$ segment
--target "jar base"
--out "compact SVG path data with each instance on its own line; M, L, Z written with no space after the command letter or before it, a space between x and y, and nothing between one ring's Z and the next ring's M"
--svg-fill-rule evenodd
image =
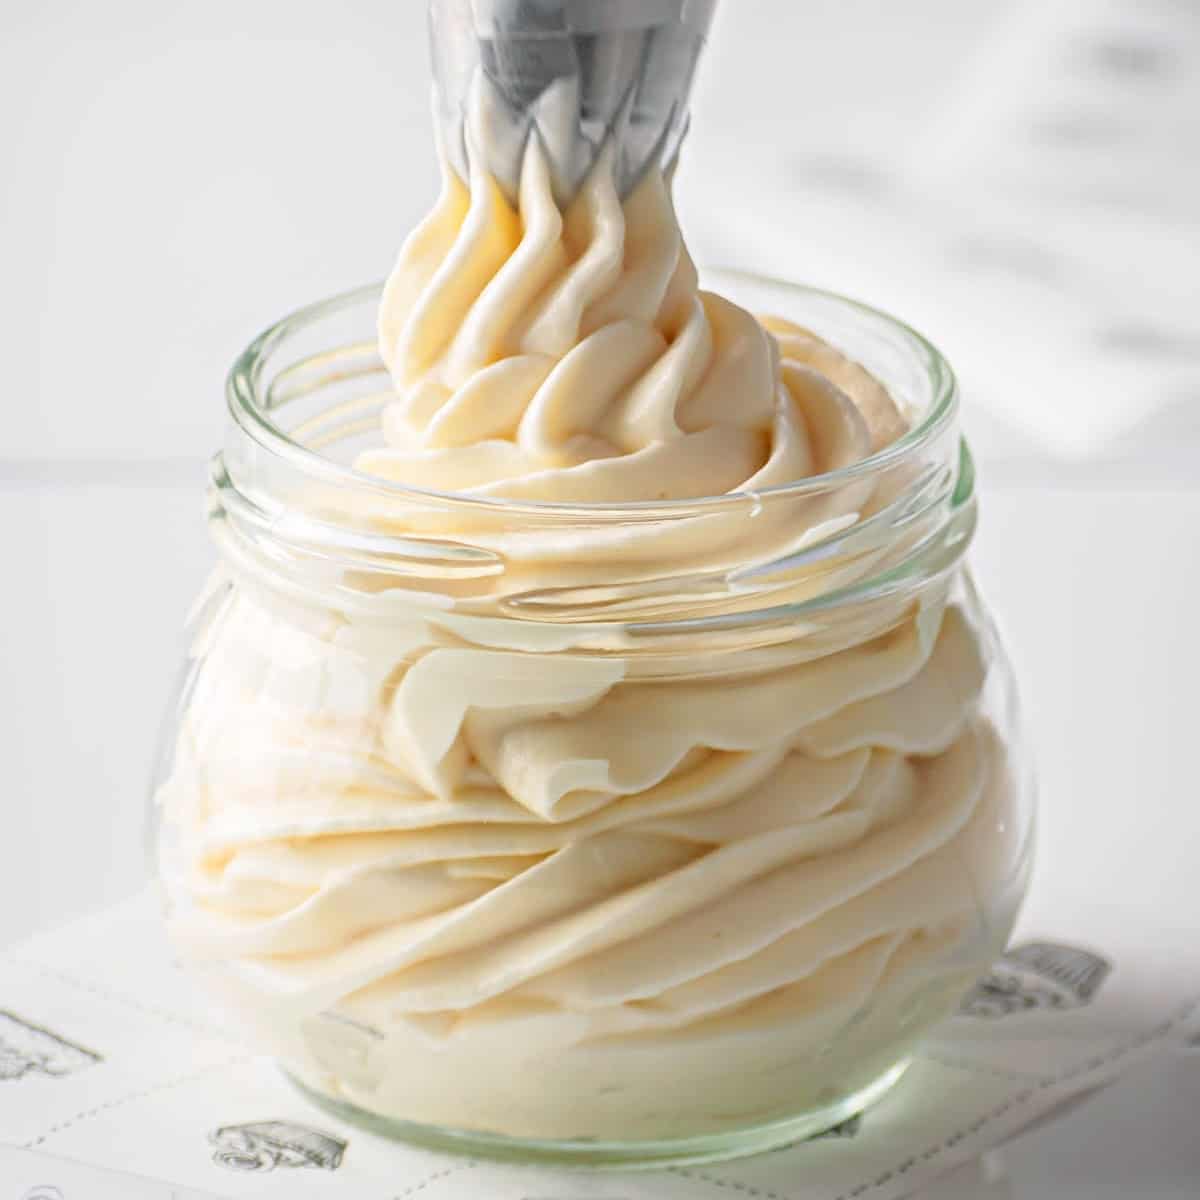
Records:
M375 1134L423 1148L501 1162L600 1169L632 1170L711 1163L755 1155L820 1135L859 1114L883 1097L900 1079L911 1062L906 1058L848 1097L830 1105L804 1111L783 1119L725 1132L685 1138L626 1141L578 1139L536 1140L428 1125L386 1117L314 1089L284 1068L284 1074L307 1099L339 1118Z

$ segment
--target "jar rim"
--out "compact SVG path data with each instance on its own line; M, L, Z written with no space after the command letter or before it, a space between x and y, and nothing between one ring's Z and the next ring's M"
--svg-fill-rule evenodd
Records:
M903 435L876 452L843 467L765 488L678 499L589 503L521 500L420 487L372 475L341 463L292 437L272 419L261 387L268 357L291 336L334 314L359 305L382 292L382 281L360 286L311 303L292 311L260 333L235 360L226 379L226 404L235 425L258 446L280 457L301 472L335 484L372 489L397 498L408 496L418 503L552 518L632 521L657 521L733 508L744 504L821 493L882 472L917 454L955 422L960 404L956 377L946 358L924 335L902 320L874 306L830 290L781 280L762 273L715 267L702 270L702 281L764 287L798 297L832 302L888 326L908 341L922 364L931 387L932 398L918 420Z

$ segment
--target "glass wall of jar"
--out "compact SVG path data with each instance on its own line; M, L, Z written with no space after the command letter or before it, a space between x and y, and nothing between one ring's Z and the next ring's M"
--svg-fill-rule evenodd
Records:
M682 501L583 506L525 503L402 487L352 469L358 452L375 443L390 385L371 338L378 290L367 288L291 315L248 348L229 378L229 438L213 464L209 522L221 561L191 621L189 658L154 786L155 848L172 942L252 1038L320 1102L403 1138L497 1155L603 1162L693 1161L749 1152L822 1130L860 1109L897 1079L921 1035L949 1012L1006 941L1028 876L1032 796L1007 661L963 562L976 517L971 461L958 433L956 383L938 351L897 320L829 294L721 272L719 289L753 310L799 322L845 352L848 390L880 380L913 423L909 432L878 453L851 462L818 409L805 414L824 472L772 490Z

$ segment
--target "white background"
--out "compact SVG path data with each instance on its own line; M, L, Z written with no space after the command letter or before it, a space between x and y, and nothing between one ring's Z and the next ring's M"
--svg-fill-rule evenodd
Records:
M1024 5L964 0L724 0L698 92L678 193L699 259L753 265L862 294L909 317L949 351L967 387L967 417L984 481L976 570L1011 642L1042 767L1042 845L1034 900L1064 926L1101 906L1144 928L1198 909L1195 679L1200 657L1200 175L1200 5L1193 0L1044 0ZM0 431L0 760L7 765L0 837L0 943L125 894L142 879L144 794L162 709L179 656L178 628L211 558L200 513L205 461L221 437L223 371L257 330L295 304L380 276L434 191L422 0L213 0L200 4L0 0L0 324L5 403ZM1198 1057L1118 1090L1013 1158L1019 1196L1156 1196L1195 1196L1200 1156L1173 1113L1179 1101L1198 1098Z

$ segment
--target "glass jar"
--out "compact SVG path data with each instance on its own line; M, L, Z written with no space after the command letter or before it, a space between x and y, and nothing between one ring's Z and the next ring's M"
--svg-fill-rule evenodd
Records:
M189 657L154 790L156 860L174 946L257 1043L321 1104L399 1138L495 1156L597 1163L698 1161L752 1152L824 1130L864 1107L897 1080L921 1035L951 1011L1005 943L1028 879L1032 796L1007 662L963 562L977 516L970 456L958 433L956 381L938 351L899 321L837 296L725 272L707 281L744 306L809 327L870 371L913 419L910 432L868 459L780 488L687 501L581 506L510 502L403 487L356 472L349 464L376 439L390 386L373 341L377 287L301 309L255 340L230 373L228 440L213 464L209 516L221 563L191 618Z

